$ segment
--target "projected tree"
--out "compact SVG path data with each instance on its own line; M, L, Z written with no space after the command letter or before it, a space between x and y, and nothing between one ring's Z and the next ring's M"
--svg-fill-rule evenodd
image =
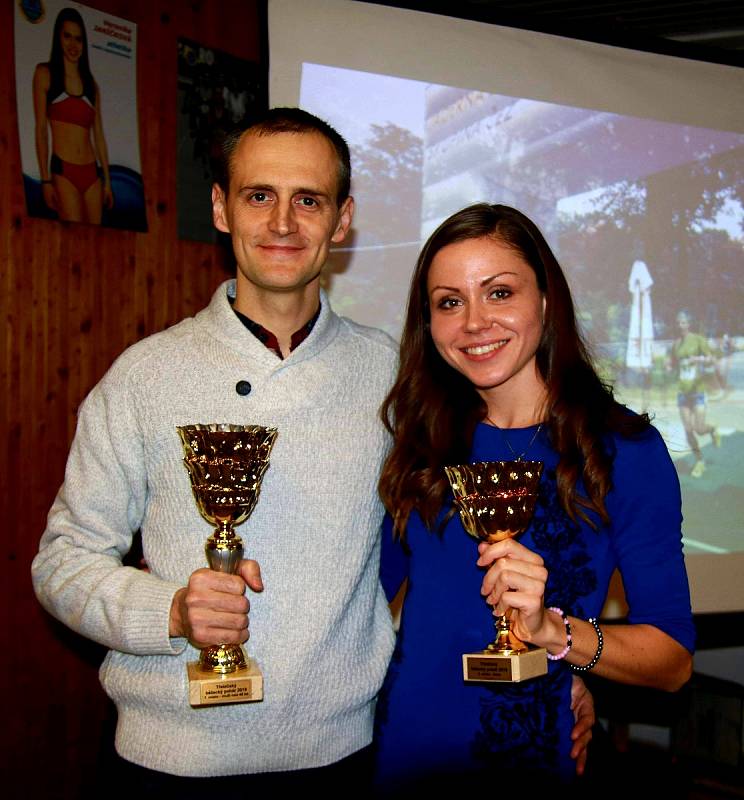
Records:
M391 123L370 125L371 136L365 145L352 149L353 171L353 191L358 203L358 216L365 221L360 226L362 239L359 243L364 244L368 238L375 242L393 244L418 239L421 211L421 179L423 159L423 141L408 130Z
M401 294L405 289L419 250L423 141L407 129L391 123L369 125L370 135L363 145L352 146L352 192L356 201L355 221L353 234L354 262L350 270L345 263L335 271L344 273L344 291L337 286L334 291L334 308L342 314L348 310L361 322L379 325L391 319L390 332L397 333L406 301ZM368 318L361 318L358 303L359 296L365 297L365 307L372 315Z

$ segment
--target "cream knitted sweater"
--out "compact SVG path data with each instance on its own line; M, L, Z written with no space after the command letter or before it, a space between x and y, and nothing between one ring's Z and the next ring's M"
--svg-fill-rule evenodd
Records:
M381 505L375 488L388 440L376 413L393 377L396 350L386 335L335 316L323 295L321 314L310 336L282 362L240 323L226 300L235 283L225 283L202 312L127 349L82 404L63 485L55 501L32 569L36 592L44 607L74 630L111 648L101 668L101 682L119 710L116 746L122 757L152 769L181 775L204 776L306 768L332 763L371 742L374 701L389 662L394 640L388 608L378 580ZM264 672L264 701L193 709L188 704L186 663L199 655L185 640L167 636L172 596L194 570L205 565L203 546L211 527L198 515L175 426L200 422L276 425L279 432L255 512L239 529L247 556L260 562L265 590L251 596L249 652ZM150 573L122 566L121 559L139 528ZM249 380L253 391L242 397L235 389L238 380Z

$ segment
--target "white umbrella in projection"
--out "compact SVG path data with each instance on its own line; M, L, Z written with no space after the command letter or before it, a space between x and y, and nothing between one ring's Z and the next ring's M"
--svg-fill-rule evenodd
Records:
M641 260L636 260L631 269L628 285L628 289L631 294L631 309L626 356L626 367L648 371L652 365L653 335L653 319L651 297L652 278L645 262Z

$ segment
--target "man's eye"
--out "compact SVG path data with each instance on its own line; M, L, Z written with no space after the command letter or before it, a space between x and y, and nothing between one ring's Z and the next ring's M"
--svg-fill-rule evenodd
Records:
M314 207L318 205L317 199L310 197L302 197L297 200L299 205L309 208Z
M266 192L258 191L250 195L250 201L258 203L262 203L266 202L269 198Z

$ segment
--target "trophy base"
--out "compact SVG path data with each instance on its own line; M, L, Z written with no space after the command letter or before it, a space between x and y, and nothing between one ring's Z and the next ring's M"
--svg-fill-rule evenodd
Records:
M191 706L198 707L222 704L262 701L263 697L263 677L254 660L249 658L245 667L228 674L223 674L202 670L198 662L188 662L187 667L189 683L189 701Z
M526 652L507 655L493 653L487 650L477 653L463 654L463 674L465 682L520 682L535 677L547 674L547 660L545 648L529 648Z

